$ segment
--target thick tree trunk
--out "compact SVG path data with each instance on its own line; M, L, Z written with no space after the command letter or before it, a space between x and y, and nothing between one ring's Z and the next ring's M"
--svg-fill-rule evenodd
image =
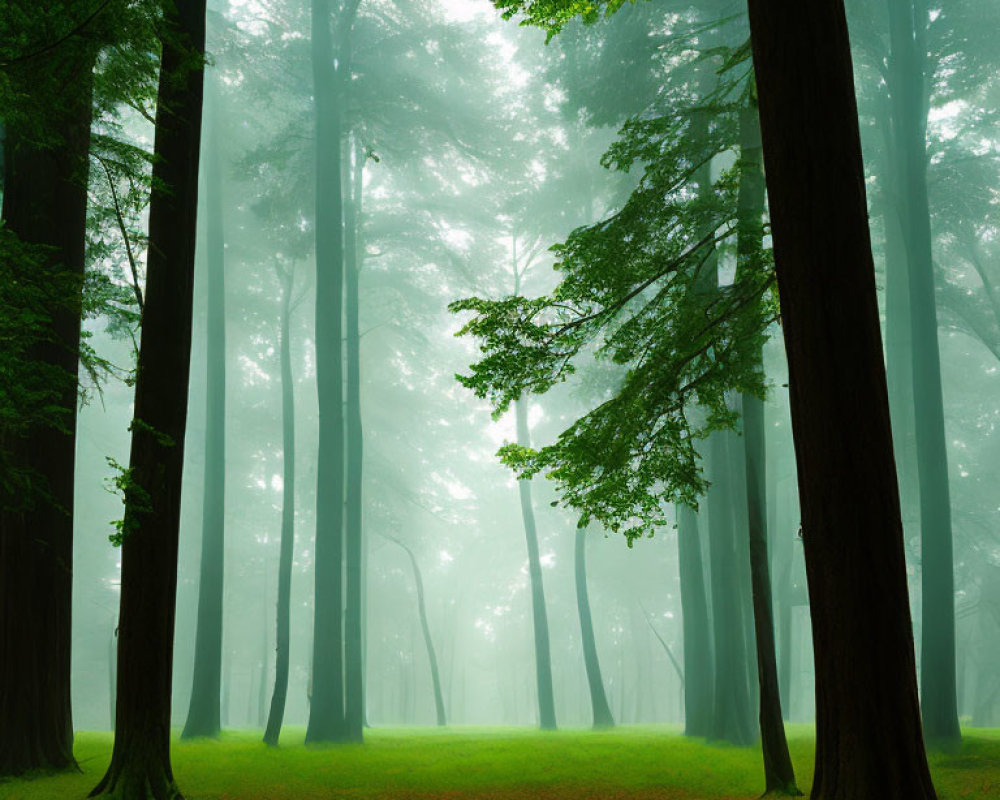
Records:
M48 105L45 132L54 142L48 147L15 123L6 126L4 147L3 220L7 233L27 245L45 248L46 275L24 274L20 281L44 280L65 283L68 295L48 310L50 340L33 348L28 357L59 375L59 424L30 430L25 438L10 437L2 443L10 452L15 468L25 471L39 491L29 497L19 496L20 507L2 508L8 498L0 498L0 732L0 777L38 769L62 769L74 765L70 688L74 482L78 360L80 335L80 292L85 258L87 184L94 54L90 46L67 45L45 64L46 74L40 77L22 68L8 73L14 92L28 92L59 83Z
M346 632L345 647L346 669L346 719L349 738L359 741L363 738L364 719L363 596L362 550L363 546L362 511L363 434L360 392L359 280L361 267L358 234L362 194L363 156L360 148L355 148L352 141L353 158L348 159L350 199L345 208L345 260L347 380L346 413L347 421L346 572Z
M765 794L799 795L784 730L778 681L768 545L766 494L766 446L763 402L759 397L744 394L742 398L742 411L749 554L759 693L758 711L765 778ZM755 100L740 110L740 154L741 165L738 202L737 271L754 270L758 265L753 263L762 246L765 190L759 123ZM758 369L763 373L763 352L756 353Z
M290 598L295 529L295 425L294 386L291 364L290 325L294 271L290 268L281 274L283 280L280 343L280 352L282 433L283 489L276 620L276 648L274 685L264 738L266 745L277 746L283 721L288 688L290 637Z
M343 264L344 260L341 139L340 76L337 70L331 32L330 0L313 0L311 53L314 85L316 158L316 291L315 346L319 419L317 481L312 692L306 742L345 740L348 736L344 705L343 571L344 567L344 492L343 325Z
M717 431L709 439L710 456L709 460L712 484L708 493L709 534L713 631L715 646L715 676L713 719L708 738L727 741L737 745L749 745L756 741L752 720L746 662L747 656L740 604L740 570L749 567L738 558L732 514L734 499L731 470L730 433Z
M210 103L204 179L206 214L207 322L205 462L200 573L192 690L187 719L180 738L217 737L220 731L221 667L223 634L225 486L226 366L225 281L225 237L224 233L222 152L218 129L219 111L217 107L219 91L207 92Z
M518 484L522 517L528 553L530 586L531 590L538 701L539 725L542 730L554 730L556 726L548 625L536 527L531 492L530 480L519 480ZM518 443L524 446L530 446L530 437L527 418L527 403L520 398L515 405L517 436Z
M710 639L710 621L705 586L705 579L698 526L698 519L693 509L685 505L678 505L677 512L679 576L683 626L684 692L685 736L710 736L713 714L713 679L714 671Z
M205 0L177 0L166 11L156 123L154 177L149 216L149 249L141 347L138 362L129 479L133 488L126 493L119 630L116 732L110 768L91 795L129 800L180 798L170 767L170 707L180 505L188 389L203 75L199 60L204 52Z
M911 0L888 1L890 25L890 58L889 81L893 111L893 127L898 162L901 168L899 198L908 267L912 353L912 385L920 511L921 553L921 696L924 730L927 740L952 747L961 741L957 710L955 636L953 544L946 438L945 433L926 170L927 166L924 34L927 11Z
M574 564L577 607L581 630L581 640L591 702L594 728L609 728L614 726L614 719L609 706L602 677L592 621L587 584L586 557L586 530L578 526L575 536Z
M793 0L749 0L749 7L772 229L787 356L815 658L817 747L812 796L818 800L928 800L935 796L922 744L900 517L881 342L848 31L842 0L806 4Z

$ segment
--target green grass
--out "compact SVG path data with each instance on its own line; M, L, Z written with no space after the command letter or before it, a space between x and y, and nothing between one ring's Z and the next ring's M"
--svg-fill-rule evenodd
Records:
M304 800L334 798L383 798L387 800L512 800L516 798L606 800L686 800L690 798L756 798L762 789L759 749L708 745L679 735L679 729L665 726L623 727L605 732L571 730L548 733L512 728L380 729L368 731L366 744L306 748L301 730L287 731L278 750L264 747L257 732L227 732L220 741L174 742L173 768L180 788L189 800ZM969 730L960 753L931 756L935 781L942 799L1000 800L1000 731ZM0 783L1 800L68 800L85 797L107 766L112 740L110 734L79 733L75 748L82 772ZM809 727L791 726L790 743L801 789L808 791L812 768L813 742Z

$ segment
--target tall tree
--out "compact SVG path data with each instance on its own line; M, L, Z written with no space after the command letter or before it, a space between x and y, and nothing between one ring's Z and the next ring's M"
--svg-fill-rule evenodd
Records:
M316 356L319 419L316 509L315 588L313 644L312 693L306 739L311 742L341 740L349 737L344 708L344 653L343 606L345 457L343 348L344 266L343 187L341 143L345 63L337 57L353 22L360 0L348 0L344 3L313 0L311 8L311 50L315 111Z
M275 674L274 685L263 742L273 746L277 746L283 721L288 688L290 651L291 586L295 531L295 425L294 386L291 361L290 322L293 309L292 294L295 270L291 267L278 267L282 285L282 301L280 321L280 353L283 486L276 619Z
M188 389L202 107L206 0L176 0L164 10L161 64L156 117L154 180L149 213L149 250L142 336L138 361L130 463L120 480L125 496L125 514L122 526L122 572L118 635L117 703L114 747L109 769L90 795L128 800L179 798L170 763L170 708L181 486Z
M20 353L5 336L5 346L15 358L27 361L24 378L42 377L45 387L17 381L4 390L45 408L45 416L17 431L6 414L0 433L5 478L0 496L0 730L0 776L36 769L62 769L73 765L70 691L74 481L82 284L85 260L87 193L93 90L93 70L101 39L81 31L51 49L36 43L35 31L72 31L80 24L79 13L60 2L41 10L31 3L13 3L0 26L0 36L4 41L4 99L2 227L0 231L4 278L20 289L9 299L23 305L28 294L39 294L39 307L18 315L16 305L4 308L14 322L10 335L17 336L39 319L37 337ZM5 371L5 381L21 374Z
M217 737L220 730L220 717L225 555L226 389L225 253L222 153L219 129L221 115L219 91L212 91L211 84L207 94L209 111L204 176L206 215L207 316L205 468L202 516L202 542L192 689L187 719L181 738Z
M575 534L574 563L575 584L578 616L580 621L582 646L590 696L594 728L609 728L614 726L614 718L609 705L602 677L592 620L587 582L586 557L586 528L578 527Z
M922 741L900 515L878 315L849 38L843 4L749 0L753 55L758 88L765 166L789 378L816 669L817 750L812 797L821 800L845 798L934 798Z
M691 507L685 504L677 504L678 554L683 634L685 734L689 736L708 736L711 731L714 690L714 668L710 638L710 619L705 584L705 579L697 515Z
M956 679L953 542L946 438L945 434L931 230L926 173L927 169L926 30L929 18L926 3L909 0L888 1L890 40L888 78L892 115L893 165L900 170L895 180L900 227L903 233L909 296L908 313L912 351L911 370L921 535L921 691L924 731L928 740L954 744L960 741L956 692Z

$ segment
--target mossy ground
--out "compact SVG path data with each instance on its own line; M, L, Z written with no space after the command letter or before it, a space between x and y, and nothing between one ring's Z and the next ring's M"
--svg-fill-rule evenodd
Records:
M392 800L513 800L523 798L543 800L685 800L689 798L757 798L762 788L759 749L718 746L684 738L676 727L620 727L610 731L567 730L550 733L508 728L370 729L365 744L306 748L300 728L286 731L277 750L262 745L259 731L226 732L219 741L175 742L173 752L174 773L187 800L302 800L344 798ZM960 753L931 756L933 774L942 800L1000 800L1000 730L969 730ZM0 783L1 800L82 800L103 774L109 759L112 740L109 733L79 733L75 750L82 772ZM793 726L788 733L800 787L808 793L812 767L813 740L810 728Z

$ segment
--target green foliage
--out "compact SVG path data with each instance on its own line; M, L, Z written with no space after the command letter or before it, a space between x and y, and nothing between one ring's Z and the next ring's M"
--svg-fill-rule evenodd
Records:
M537 26L546 30L548 40L560 32L569 21L578 18L591 25L603 16L609 16L618 10L628 2L634 4L637 0L494 0L495 7L499 9L507 20L519 15L523 18L520 24Z
M124 543L125 539L138 531L140 526L138 515L152 513L153 509L149 493L135 480L132 468L123 465L112 457L106 457L106 462L114 473L112 477L105 479L105 487L108 492L119 496L126 511L121 519L112 520L111 524L114 530L109 536L109 540L113 546L119 547Z

